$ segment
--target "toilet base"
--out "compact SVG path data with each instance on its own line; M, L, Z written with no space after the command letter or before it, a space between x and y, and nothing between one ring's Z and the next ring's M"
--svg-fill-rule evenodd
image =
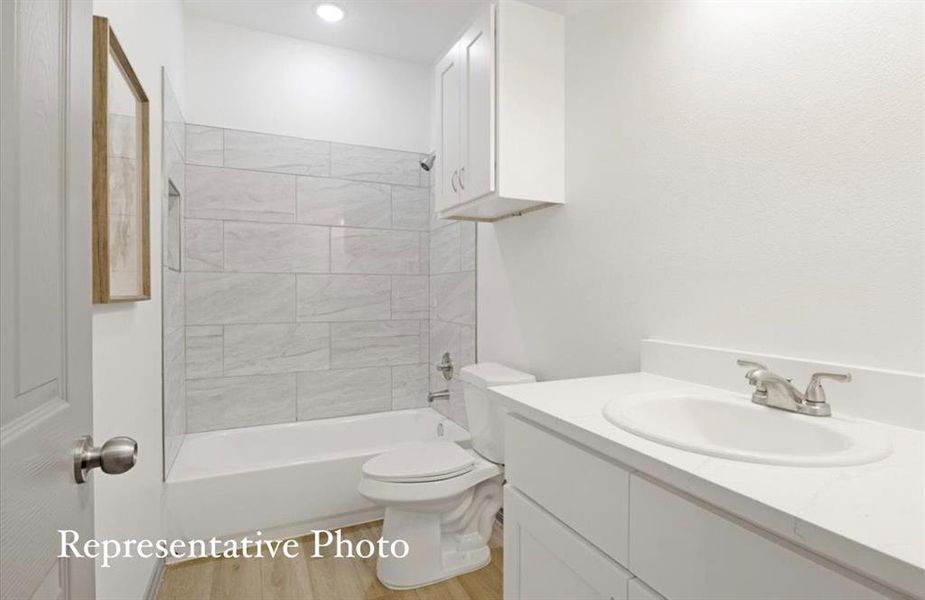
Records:
M393 556L381 557L377 565L377 577L385 587L396 590L411 589L437 583L482 568L490 563L491 557L488 545L495 515L501 506L502 477L496 477L479 484L459 496L450 507L445 506L438 512L433 512L391 507L386 508L382 537L389 540L404 539L408 545L408 554L401 558Z
M465 558L463 562L454 568L445 570L438 578L409 585L393 585L384 580L377 566L377 577L384 587L395 591L414 589L436 584L464 574L476 571L489 565L491 561L490 551L486 545L483 553L479 552L469 553L469 556ZM473 559L480 555L483 557L477 561Z

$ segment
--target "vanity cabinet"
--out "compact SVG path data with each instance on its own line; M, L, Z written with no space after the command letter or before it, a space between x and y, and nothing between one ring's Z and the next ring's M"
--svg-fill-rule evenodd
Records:
M434 74L439 140L434 172L437 213L440 218L482 221L493 221L546 206L563 203L564 197L564 23L561 15L514 0L502 0L496 4L486 5L442 60L437 63Z
M563 524L550 516L536 504L514 489L507 487L504 493L505 518L504 531L505 564L504 573L504 600L522 599L527 600L573 599L602 600L626 600L628 591L629 572Z
M505 496L505 599L552 598L631 598L635 600L769 600L883 600L900 597L859 574L855 574L793 544L618 463L555 432L513 414L508 415L505 426L506 477Z

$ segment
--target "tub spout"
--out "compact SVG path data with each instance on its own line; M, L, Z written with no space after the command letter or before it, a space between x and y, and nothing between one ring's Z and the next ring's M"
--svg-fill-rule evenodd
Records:
M431 404L436 400L450 400L450 391L447 389L439 391L433 392L428 393L428 403Z

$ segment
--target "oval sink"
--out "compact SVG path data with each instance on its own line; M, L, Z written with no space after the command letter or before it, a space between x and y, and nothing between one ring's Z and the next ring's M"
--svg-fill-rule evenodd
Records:
M850 421L835 417L812 417L756 405L743 398L685 394L646 393L627 396L613 400L604 407L604 417L611 423L629 432L659 443L694 452L741 461L780 465L803 466L841 466L865 464L883 459L893 451L890 441L859 422Z

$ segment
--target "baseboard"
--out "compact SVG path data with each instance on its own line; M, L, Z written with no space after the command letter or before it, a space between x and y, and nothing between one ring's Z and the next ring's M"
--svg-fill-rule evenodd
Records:
M156 598L162 582L166 564L164 559L156 559L156 565L148 582L143 598L146 600L156 600Z

